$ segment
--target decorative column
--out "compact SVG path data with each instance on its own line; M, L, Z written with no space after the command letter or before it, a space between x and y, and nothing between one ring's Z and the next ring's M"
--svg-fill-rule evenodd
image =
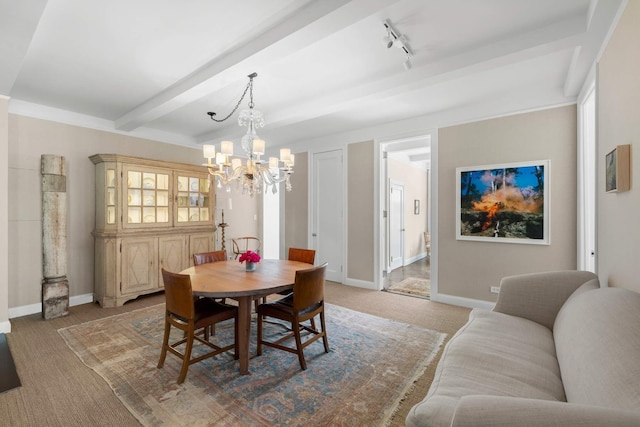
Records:
M44 319L51 319L68 315L69 303L69 284L66 276L67 268L67 212L66 173L65 160L63 156L51 155L41 155L42 188L42 231L43 269L42 296L42 313Z

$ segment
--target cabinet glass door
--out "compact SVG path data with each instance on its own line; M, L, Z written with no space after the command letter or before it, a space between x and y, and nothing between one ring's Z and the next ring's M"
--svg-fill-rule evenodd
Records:
M125 227L140 226L171 226L170 213L170 174L165 172L149 170L138 170L131 168L125 169L126 185L126 193L127 201L126 206Z
M210 182L208 175L193 175L182 174L178 173L176 178L177 196L177 214L176 225L192 225L196 223L211 222Z
M106 223L110 225L112 224L116 224L116 173L115 169L108 168L106 172Z

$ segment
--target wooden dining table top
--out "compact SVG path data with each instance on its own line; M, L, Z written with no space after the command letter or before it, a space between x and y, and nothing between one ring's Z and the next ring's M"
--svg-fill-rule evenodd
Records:
M296 261L263 259L259 263L255 271L246 271L244 264L234 260L223 261L204 264L184 269L181 274L190 274L193 294L197 295L218 298L269 295L283 290L292 289L296 271L312 268L312 265Z

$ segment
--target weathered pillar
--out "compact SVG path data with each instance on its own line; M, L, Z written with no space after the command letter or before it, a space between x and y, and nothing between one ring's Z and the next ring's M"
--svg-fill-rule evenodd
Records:
M44 319L51 319L68 315L69 303L69 286L66 275L67 271L67 209L65 160L63 156L51 155L41 155L42 188L42 228L43 262L42 303L42 313Z

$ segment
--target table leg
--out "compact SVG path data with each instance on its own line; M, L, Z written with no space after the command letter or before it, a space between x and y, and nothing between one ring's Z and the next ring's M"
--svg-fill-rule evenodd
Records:
M249 374L249 344L250 336L251 314L252 300L251 296L237 298L238 302L238 346L239 366L240 374L244 375Z

